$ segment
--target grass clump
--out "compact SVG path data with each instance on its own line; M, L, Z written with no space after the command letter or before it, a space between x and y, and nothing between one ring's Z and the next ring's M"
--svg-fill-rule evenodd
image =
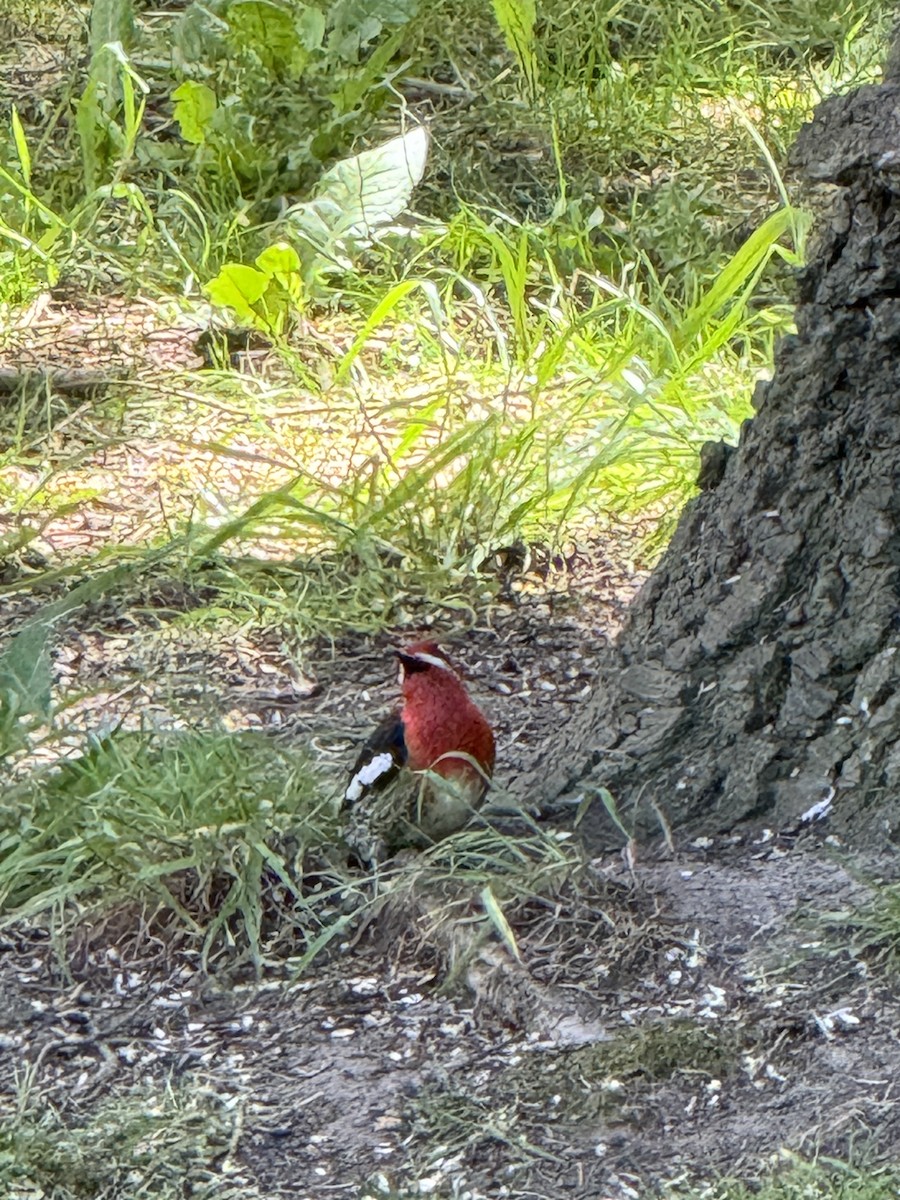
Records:
M529 821L510 835L488 824L467 829L409 860L389 864L374 875L347 869L335 797L316 774L309 757L263 734L164 730L119 732L89 740L70 758L24 775L8 792L0 809L0 922L47 921L67 935L113 938L123 954L141 955L149 932L168 955L178 948L197 956L202 970L283 967L298 975L354 920L357 912L388 892L400 906L422 893L431 897L429 920L444 923L468 916L476 904L495 925L505 928L500 906L551 893L582 866L579 852L564 836L545 832Z
M502 306L486 299L479 317L487 337L475 362L471 340L460 342L455 364L442 355L433 332L404 305L409 292L384 301L338 365L339 390L331 391L330 404L348 422L332 440L332 462L345 478L311 468L220 521L218 531L205 539L199 520L191 534L196 555L251 545L263 537L330 557L329 580L342 569L364 589L353 599L353 585L336 589L348 598L339 611L391 619L384 600L413 592L433 596L451 593L473 575L489 571L493 554L519 540L556 544L610 512L623 516L670 508L692 495L700 445L710 437L735 441L741 421L752 411L740 381L763 367L772 336L771 318L748 314L747 299L773 255L797 261L787 242L801 239L803 220L789 208L771 218L725 266L717 282L686 308L667 302L661 293L603 276L584 275L572 286L558 276L535 228L495 227L468 216L465 254L479 256L476 278L504 296ZM416 348L417 370L392 370L392 396L383 402L368 379L392 369L369 348L377 339L389 342L401 334ZM456 334L472 311L448 287L439 297L445 334ZM280 455L297 456L296 435L285 429ZM319 594L315 568L302 589L311 602ZM248 563L240 583L263 576ZM356 388L349 381L357 365L365 372Z
M734 1077L739 1069L741 1048L739 1031L731 1026L709 1025L686 1019L666 1019L632 1031L618 1032L612 1040L571 1050L565 1054L529 1058L510 1070L505 1085L525 1112L546 1093L558 1094L557 1109L560 1120L581 1120L616 1114L639 1093L676 1078L726 1079Z
M650 1024L632 1033L620 1034L611 1042L586 1050L582 1067L587 1074L598 1069L609 1075L637 1076L651 1082L661 1082L680 1072L720 1078L734 1076L740 1064L740 1033L734 1026L704 1023L685 1019L673 1019Z
M843 952L849 951L852 955L863 959L891 976L900 975L900 883L870 885L875 895L870 901L851 909L831 911L816 915L816 921L826 927L834 944Z
M0 1113L0 1190L6 1197L46 1196L58 1200L112 1200L125 1196L139 1196L154 1200L173 1200L185 1196L247 1197L258 1194L240 1176L222 1177L218 1168L231 1140L235 1114L207 1090L168 1085L148 1086L101 1102L87 1114L63 1114L23 1078L15 1104Z
M248 958L259 970L280 938L290 941L299 962L323 943L318 940L340 920L332 904L311 904L305 895L303 861L307 849L321 850L336 836L334 814L307 760L260 735L207 732L119 732L86 744L81 754L54 768L32 774L0 812L0 911L12 920L55 914L69 925L91 913L95 920L125 907L197 946L205 967L226 947L232 964Z
M894 1167L870 1168L837 1159L824 1157L813 1161L807 1160L783 1150L781 1168L751 1182L740 1181L727 1178L692 1188L673 1186L665 1188L664 1195L672 1200L893 1200L900 1188L900 1175Z

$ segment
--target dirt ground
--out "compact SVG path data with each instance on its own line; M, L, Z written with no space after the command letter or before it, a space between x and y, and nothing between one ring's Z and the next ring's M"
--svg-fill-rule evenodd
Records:
M119 959L113 946L97 946L74 979L61 976L47 938L25 928L7 932L0 948L0 1051L8 1064L30 1065L47 1099L70 1122L141 1087L151 1098L183 1086L199 1087L227 1117L230 1132L216 1159L224 1182L264 1197L395 1194L486 1197L634 1196L639 1189L726 1175L755 1176L788 1150L802 1155L891 1154L900 1134L895 1085L900 1069L897 992L802 918L860 898L862 887L819 850L742 844L685 850L672 860L640 863L632 876L618 863L596 863L578 891L560 897L556 912L520 913L515 923L524 963L538 977L562 979L573 1003L586 999L602 1013L602 1038L571 1045L551 1027L511 1027L446 977L445 966L427 945L410 936L389 948L375 930L307 980L221 987L183 960L166 978ZM12 1103L12 1072L3 1071L2 1106ZM558 937L548 944L548 918Z
M895 1082L900 1075L900 1004L894 983L822 927L821 915L862 904L889 863L846 861L841 846L815 827L802 832L773 830L640 850L631 865L617 854L591 862L552 892L507 911L523 959L518 967L494 934L471 938L471 953L490 953L495 981L473 994L465 961L450 963L445 940L411 916L406 927L376 919L307 977L232 980L202 975L192 954L171 955L164 970L151 945L123 954L121 939L94 936L85 955L68 958L45 930L16 925L0 935L0 1111L14 1112L23 1075L66 1124L83 1124L138 1092L159 1106L174 1095L201 1096L219 1136L206 1164L172 1161L190 1195L202 1186L250 1197L404 1196L633 1198L639 1190L730 1175L753 1179L786 1153L889 1156L900 1138ZM162 727L192 708L197 716L214 704L238 728L260 724L312 745L341 771L354 740L394 693L387 652L391 639L354 636L293 666L274 642L189 636L159 620L145 598L130 612L103 606L60 630L56 653L58 686L92 684L73 720L87 728L156 714ZM441 630L500 734L500 779L522 780L553 744L558 729L590 695L593 663L638 579L593 547L551 591L503 604L473 628ZM515 1011L504 1001L504 979L533 982L538 1001Z

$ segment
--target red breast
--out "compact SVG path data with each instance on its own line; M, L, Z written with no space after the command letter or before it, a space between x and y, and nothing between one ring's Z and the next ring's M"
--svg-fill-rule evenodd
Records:
M489 778L492 773L495 759L495 739L488 721L468 695L464 686L448 665L406 675L403 682L404 706L402 716L408 756L407 765L412 770L431 769L445 777L462 774L468 776L478 773L463 759L453 759L452 752L459 751L475 760ZM411 653L440 653L434 645L425 644L409 649Z

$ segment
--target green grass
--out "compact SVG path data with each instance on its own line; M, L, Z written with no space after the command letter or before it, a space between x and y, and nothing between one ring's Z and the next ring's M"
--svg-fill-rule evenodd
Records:
M24 1072L20 1078L14 1111L0 1111L0 1189L12 1200L43 1195L58 1200L120 1200L124 1197L145 1197L149 1200L175 1200L189 1189L192 1196L232 1198L258 1196L255 1188L250 1189L242 1175L225 1179L219 1171L234 1134L236 1114L206 1088L193 1089L184 1084L152 1085L101 1101L89 1113L63 1115Z
M827 928L831 943L839 953L849 952L892 976L897 976L900 971L900 884L869 884L876 894L871 901L855 908L816 914L814 919Z
M784 1153L782 1169L767 1175L752 1184L726 1179L695 1190L678 1188L666 1189L666 1195L679 1200L692 1200L701 1196L710 1200L820 1200L889 1200L896 1195L900 1182L896 1170L889 1168L867 1169L837 1160L824 1158L814 1162L806 1161L797 1156Z
M139 956L153 945L190 947L204 970L236 970L247 964L258 973L272 966L300 975L383 889L409 894L421 886L446 890L447 913L469 910L479 892L497 896L488 914L502 925L497 906L549 891L581 867L575 846L530 824L511 837L487 826L466 831L438 845L413 862L381 872L381 883L348 869L337 814L339 783L299 745L283 744L270 734L213 729L116 729L105 735L75 737L64 707L51 717L44 701L44 665L37 621L23 642L0 661L3 702L17 736L5 745L10 778L0 806L0 924L50 922L63 938L76 929L92 929L91 937L125 936Z
M456 353L449 357L431 325L398 287L387 293L335 367L325 403L341 428L311 441L309 426L279 416L287 388L242 387L234 379L200 380L201 402L226 405L270 461L282 462L284 484L237 504L228 496L218 511L201 502L166 498L167 532L181 535L189 560L205 564L214 553L239 554L262 542L318 558L304 590L312 613L321 578L343 597L339 611L348 625L391 620L392 598L411 591L434 597L489 568L494 552L521 539L557 544L594 523L598 514L674 513L692 493L700 445L709 438L735 439L741 421L751 414L746 383L765 367L775 330L787 320L787 311L749 312L747 301L772 255L795 259L784 238L801 236L803 220L789 207L773 215L723 267L717 279L687 307L670 302L649 271L645 287L630 279L625 264L617 277L582 273L576 284L559 276L537 228L487 224L472 213L459 218L447 232L477 269L470 279L454 271L435 293L445 335L456 338ZM110 430L107 450L135 435L167 442L168 472L179 471L170 443L183 418L178 402L138 392L127 403L124 434L118 399L94 406L94 424ZM21 541L70 505L90 502L88 493L74 500L56 480L71 475L71 459L64 455L27 490L10 487L6 502L25 518L15 536ZM21 408L7 461L25 466L46 453L45 411ZM204 441L185 425L185 473L191 473L188 450L211 448L224 474L239 468L254 489L254 465L224 437ZM417 368L371 350L378 338L404 338ZM247 562L237 583L250 602L261 573ZM305 406L320 409L324 398L310 393ZM470 300L476 289L488 294L477 309ZM387 396L372 388L377 377ZM183 493L187 477L174 480Z
M303 863L308 850L322 855L336 843L335 804L302 753L282 748L264 735L155 730L144 733L115 732L100 739L88 739L78 755L51 768L32 771L6 795L0 814L0 913L9 921L54 915L66 928L89 917L98 923L120 910L133 913L133 927L164 931L170 941L186 938L200 950L203 965L214 963L224 950L232 967L247 959L259 970L280 945L279 960L289 956L300 968L343 926L337 894L323 895L321 882L313 901Z

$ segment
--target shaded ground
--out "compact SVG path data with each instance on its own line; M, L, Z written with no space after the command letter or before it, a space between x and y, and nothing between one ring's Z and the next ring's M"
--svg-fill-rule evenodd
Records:
M57 946L41 931L19 926L0 935L0 1114L9 1121L30 1111L23 1095L70 1128L112 1130L130 1104L157 1115L133 1153L155 1146L171 1178L227 1196L415 1195L490 1197L631 1197L641 1187L734 1174L752 1177L783 1147L801 1153L890 1155L900 1133L893 1081L900 1075L900 1006L895 987L822 933L818 916L861 902L869 893L840 862L841 849L808 830L679 845L677 855L639 856L632 872L617 855L594 862L548 893L507 908L529 977L571 1006L572 1021L541 1008L511 1017L500 984L473 997L427 918L376 919L305 979L244 982L201 976L195 955L162 950L126 916L123 930L96 931L60 965ZM127 606L103 604L60 627L56 650L58 699L71 700L72 744L119 721L169 726L225 713L231 727L264 726L316 751L337 776L350 758L352 740L394 696L387 637L349 636L334 646L310 648L300 666L270 635L195 632L172 618L190 597L172 595L155 608L144 594ZM441 630L500 731L500 783L521 780L553 747L558 728L590 694L595 658L628 595L627 572L595 547L554 576L557 592L533 590L499 605L472 627ZM127 1196L146 1164L111 1185L104 1163L122 1153L118 1135L94 1153L108 1195ZM468 950L493 941L493 960L513 964L490 930L476 922ZM33 603L22 599L3 619L13 629ZM73 1170L56 1134L61 1178Z
M388 1186L443 1196L632 1196L634 1187L726 1174L753 1175L782 1147L802 1153L891 1155L900 1133L894 1086L900 1067L900 1007L893 984L876 977L802 918L860 899L864 889L816 846L788 850L774 840L682 851L675 859L639 864L633 877L616 861L595 864L580 885L562 890L557 906L525 905L512 915L524 960L534 977L562 984L577 999L600 1003L608 1040L560 1046L552 1030L537 1031L500 1025L489 1003L474 1007L464 989L446 982L444 966L413 931L388 945L375 928L307 980L227 987L199 977L191 961L175 961L163 975L142 960L122 961L113 947L98 942L72 978L62 977L46 937L20 928L5 935L0 962L0 1052L5 1063L33 1069L30 1084L70 1122L79 1123L114 1099L161 1105L166 1094L202 1095L219 1142L206 1147L208 1178L252 1196L378 1195ZM0 1103L9 1115L16 1090L11 1070L0 1072ZM185 1180L200 1168L184 1164Z

